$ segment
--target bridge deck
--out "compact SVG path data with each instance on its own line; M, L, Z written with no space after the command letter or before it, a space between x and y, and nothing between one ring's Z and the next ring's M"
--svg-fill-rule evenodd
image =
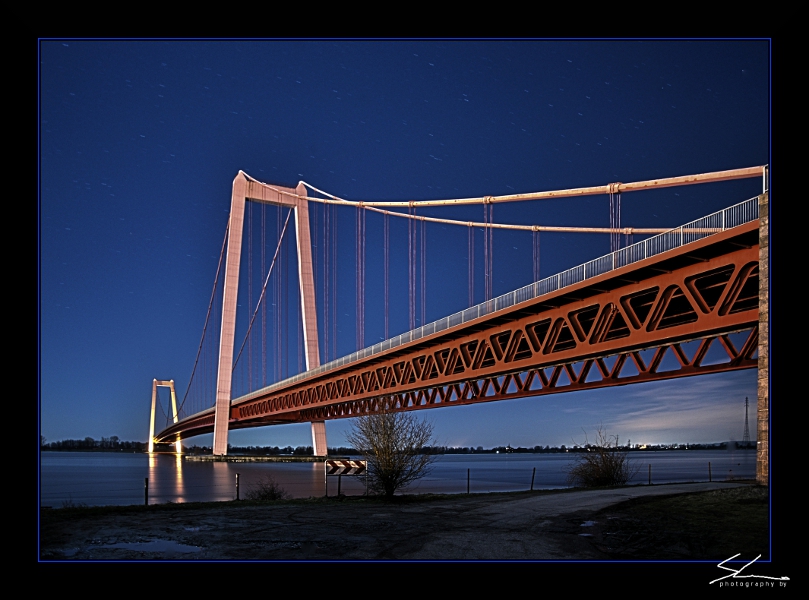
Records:
M385 397L401 410L565 391L588 385L589 368L594 365L606 381L593 387L631 383L633 379L608 372L602 357L654 347L673 349L684 369L667 376L633 358L641 375L657 379L708 372L698 358L683 357L679 344L689 339L718 338L730 357L729 365L719 370L754 367L754 331L743 349L728 348L727 332L753 328L757 317L757 293L758 201L757 197L468 309L236 399L232 401L230 429L351 416L379 409L378 400ZM213 408L186 418L157 435L158 439L193 436L213 430ZM572 386L557 386L560 374L565 373ZM585 361L578 374L571 366ZM755 303L748 296L755 287Z

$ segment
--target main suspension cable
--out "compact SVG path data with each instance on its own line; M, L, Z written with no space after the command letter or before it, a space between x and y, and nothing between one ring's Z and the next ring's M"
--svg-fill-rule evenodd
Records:
M188 384L178 411L183 407L194 379L196 371L202 350L210 317L217 288L224 256L227 245L230 221L228 220L219 259L212 292L208 307L200 343L198 349L191 375Z

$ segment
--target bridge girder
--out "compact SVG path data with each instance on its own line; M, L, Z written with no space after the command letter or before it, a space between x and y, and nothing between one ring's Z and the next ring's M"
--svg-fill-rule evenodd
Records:
M282 389L261 390L233 402L230 411L229 428L240 428L351 417L381 410L416 410L566 392L757 367L758 328L758 223L752 222L559 290L330 371L298 381ZM213 413L194 416L164 430L159 437L199 435L213 429ZM704 357L713 343L723 347L729 362L703 365ZM660 371L661 360L668 351L677 359L679 369ZM728 334L747 331L746 341L736 350ZM683 345L691 340L702 340L693 355L688 357ZM644 362L641 351L656 348L651 359ZM638 374L622 375L630 363ZM616 361L608 368L612 355Z

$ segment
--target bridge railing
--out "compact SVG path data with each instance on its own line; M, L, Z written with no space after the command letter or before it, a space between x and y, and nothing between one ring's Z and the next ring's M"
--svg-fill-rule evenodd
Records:
M603 256L461 311L340 358L242 397L244 399L273 390L365 358L517 304L546 294L679 247L689 243L757 219L759 215L758 197L754 197L722 210Z

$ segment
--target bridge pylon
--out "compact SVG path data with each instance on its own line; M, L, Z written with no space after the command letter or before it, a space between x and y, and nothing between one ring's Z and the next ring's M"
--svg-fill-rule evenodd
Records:
M230 414L236 311L245 208L246 200L278 206L285 206L294 210L296 233L298 268L306 370L312 370L320 365L314 277L307 194L305 186L301 183L295 189L278 186L269 186L250 179L241 170L233 182L226 258L215 411L213 446L213 455L227 455L228 429ZM314 455L327 455L325 421L311 422Z
M756 480L759 485L768 485L770 468L769 453L769 268L769 193L767 183L767 170L764 175L765 188L759 200L759 318L757 408L757 463Z
M174 380L161 380L153 379L151 407L150 422L150 429L148 447L148 452L151 453L154 451L154 433L155 417L157 394L157 386L170 388L172 411L173 419L173 423L177 423L179 419L177 407L175 387ZM175 448L178 455L182 451L180 435L178 434L175 444Z

